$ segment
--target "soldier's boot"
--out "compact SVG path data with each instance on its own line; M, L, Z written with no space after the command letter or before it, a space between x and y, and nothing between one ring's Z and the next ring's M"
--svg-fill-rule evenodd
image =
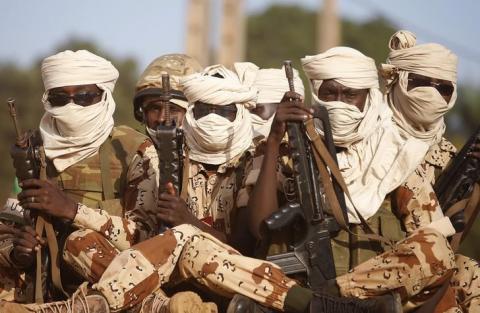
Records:
M364 299L337 297L325 294L315 294L310 303L309 313L382 313L386 312L393 313L403 313L400 296L396 293L392 293L377 297L368 299ZM227 309L227 313L265 313L278 312L260 304L249 298L239 294L234 296Z
M0 304L0 312L5 313L108 313L110 312L108 303L104 297L100 295L86 295L82 296L75 296L68 300L49 303L41 304L20 304L2 301Z
M279 312L272 309L266 307L245 296L240 294L236 294L229 303L226 313L264 313Z
M193 292L188 291L184 292L175 293L170 299L165 294L161 293L153 294L146 298L143 302L141 309L139 313L217 313L218 311L216 304L209 302L203 302L199 295Z
M394 313L402 313L403 311L401 300L399 294L395 293L389 293L381 296L364 299L341 297L337 297L325 294L315 294L310 303L310 312L339 313L355 312L362 313L381 313L385 312Z

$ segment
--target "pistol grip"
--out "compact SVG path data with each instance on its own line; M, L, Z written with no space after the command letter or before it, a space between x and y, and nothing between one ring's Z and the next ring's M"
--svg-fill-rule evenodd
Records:
M292 223L298 217L302 218L304 217L299 203L295 202L290 202L283 206L276 212L264 221L266 225L269 230L276 230L280 228L284 227Z

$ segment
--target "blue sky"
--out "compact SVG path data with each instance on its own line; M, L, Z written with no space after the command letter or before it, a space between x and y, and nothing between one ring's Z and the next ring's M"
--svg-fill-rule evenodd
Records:
M138 60L141 66L145 66L154 58L164 53L184 51L184 41L186 0L139 0L135 1L119 0L85 0L81 1L65 0L22 0L20 1L1 1L0 6L0 62L13 62L23 65L29 65L35 60L49 55L55 47L72 36L93 40L103 49L118 57L132 56ZM459 76L462 82L480 87L480 44L479 46L480 20L476 16L480 10L480 0L424 0L420 1L406 0L399 1L375 0L338 0L341 15L350 19L364 20L376 15L384 15L398 27L408 29L416 33L420 42L436 41L445 45L458 54L460 59ZM274 3L298 4L310 8L315 8L321 6L322 0L245 0L248 12L259 12ZM212 0L217 12L214 17L218 16L220 0ZM214 29L218 22L214 21Z

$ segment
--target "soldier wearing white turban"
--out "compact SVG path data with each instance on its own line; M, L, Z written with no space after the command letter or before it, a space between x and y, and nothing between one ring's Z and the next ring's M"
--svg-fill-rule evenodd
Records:
M65 246L61 257L83 280L92 282L98 280L104 269L115 255L137 242L158 233L158 223L146 211L156 205L158 198L158 158L152 142L145 136L126 126L114 127L113 115L115 104L112 94L119 73L109 61L85 50L61 52L45 59L42 64L42 74L45 90L42 100L46 112L39 124L45 150L48 180L27 179L18 183L23 190L18 194L19 204L26 210L42 214L51 218L55 227L65 221L65 234L70 234L65 240ZM29 271L34 263L35 251L42 243L41 234L31 235L36 231L30 228L16 231L14 235L20 239L13 242L9 256L16 269ZM92 300L88 302L89 308L104 311L106 302ZM61 260L51 260L56 265ZM100 263L97 255L102 255ZM90 247L103 247L98 250ZM40 311L44 307L35 307ZM71 274L67 279L73 279Z

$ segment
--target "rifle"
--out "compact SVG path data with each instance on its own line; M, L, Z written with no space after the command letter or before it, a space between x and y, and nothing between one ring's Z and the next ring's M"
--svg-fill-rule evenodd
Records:
M340 227L334 218L326 214L327 203L322 181L319 180L320 176L310 141L306 134L305 125L299 122L288 122L287 131L294 172L296 199L289 202L264 222L269 230L275 230L294 223L298 223L301 234L295 241L293 245L293 251L267 257L267 260L274 262L282 268L286 274L306 273L310 287L314 290L318 289L328 280L336 277L333 255L331 245L331 234L339 231ZM326 109L322 107L317 107L313 116L322 122L324 127L326 146L336 161L336 154ZM291 61L285 61L284 65L290 91L294 92L293 75ZM344 216L346 216L345 200L339 186L333 186L342 206Z
M480 179L480 160L469 154L476 143L480 141L480 125L467 141L460 151L441 174L435 184L434 189L442 209L446 215L451 215L450 219L457 233L465 231L468 224L465 218L464 206L458 206L459 210L448 210L456 204L470 197L473 191L475 185Z
M38 131L34 132L30 130L24 133L22 132L18 122L15 105L15 100L11 97L7 101L9 112L13 122L16 134L16 142L11 148L10 152L18 181L35 178L45 180L47 179L46 168L46 159L42 140ZM36 233L42 237L45 230L50 254L42 253L42 249L38 250L36 256L35 291L35 301L38 303L43 303L43 298L48 285L51 281L55 287L66 295L61 283L58 254L58 245L57 238L49 217L36 214L32 214L32 212L26 212L26 221L34 221ZM18 255L19 258L30 258L27 254L23 255ZM49 263L51 276L47 278L48 268Z
M165 122L157 126L157 140L161 149L161 153L159 153L159 170L160 174L159 183L159 194L166 192L166 187L167 183L172 183L176 190L180 193L182 186L181 180L183 173L183 155L184 137L183 130L177 126L179 121L173 120L170 113L170 100L172 99L172 95L170 85L170 79L168 74L162 74L162 91L161 100L164 106ZM165 225L159 226L165 230Z

